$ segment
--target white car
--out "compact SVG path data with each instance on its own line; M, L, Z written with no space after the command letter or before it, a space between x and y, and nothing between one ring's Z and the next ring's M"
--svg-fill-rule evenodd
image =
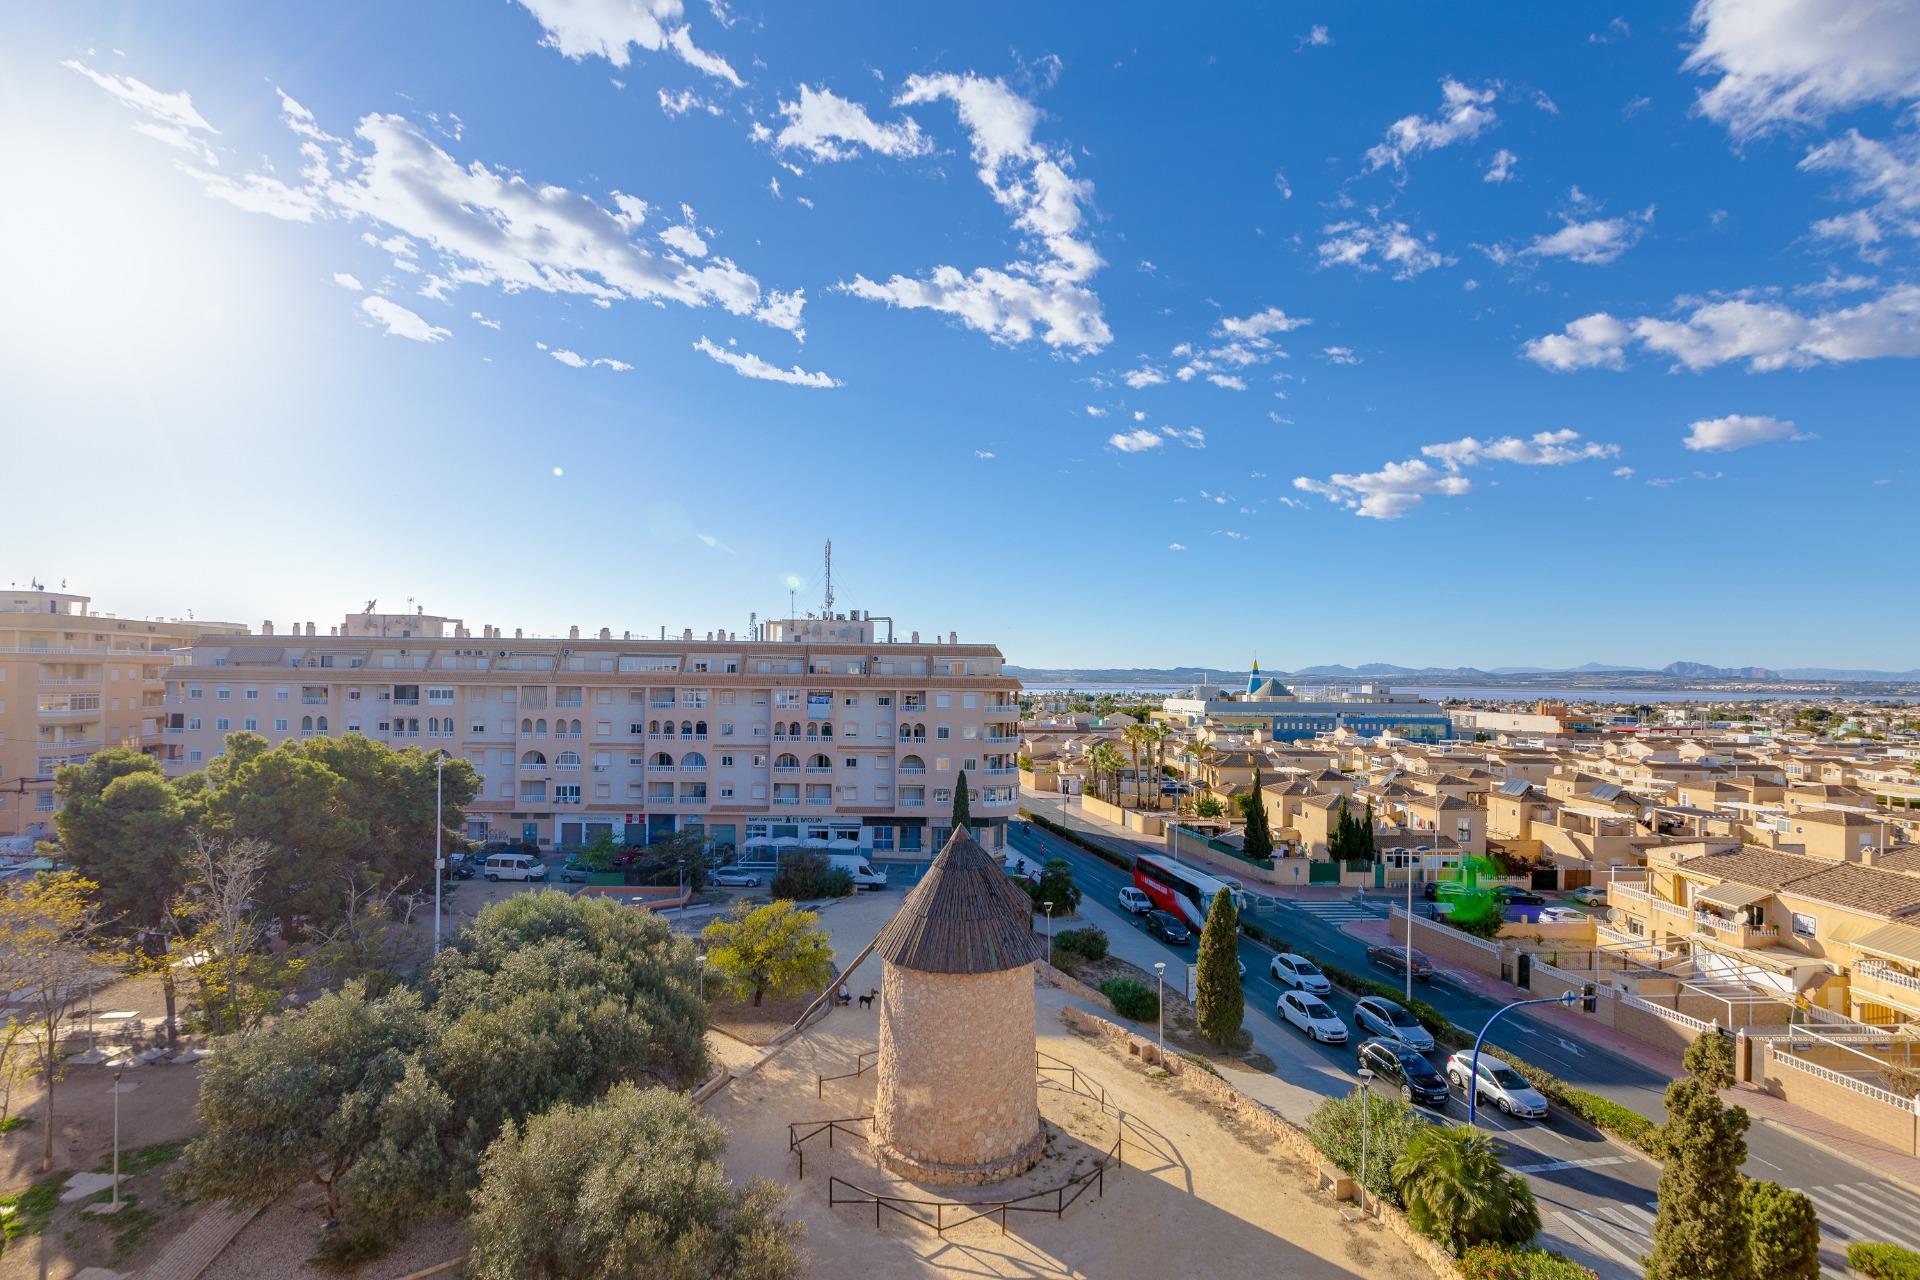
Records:
M1588 920L1588 912L1572 907L1547 906L1539 909L1537 923L1576 923Z
M1280 1017L1320 1043L1343 1044L1348 1038L1347 1028L1326 1004L1312 994L1296 991L1289 991L1282 994L1277 1003L1277 1011Z
M708 875L711 883L721 886L756 887L761 883L759 876L751 872L735 867L716 869Z
M1144 891L1134 886L1127 886L1120 889L1117 896L1120 906L1129 913L1137 915L1144 914L1153 909L1153 904Z
M1330 994L1331 984L1322 972L1309 960L1295 953L1288 952L1276 955L1270 963L1270 972L1275 979L1292 988L1318 995Z
M1482 1051L1478 1065L1478 1101L1480 1105L1492 1104L1508 1115L1531 1119L1544 1119L1548 1112L1548 1101L1505 1061ZM1470 1051L1459 1051L1449 1056L1446 1072L1450 1085L1468 1099L1473 1055Z
M1410 1012L1396 1002L1379 997L1369 996L1358 1000L1355 1005L1354 1022L1357 1030L1366 1035L1387 1039L1420 1053L1430 1052L1436 1047L1433 1035Z

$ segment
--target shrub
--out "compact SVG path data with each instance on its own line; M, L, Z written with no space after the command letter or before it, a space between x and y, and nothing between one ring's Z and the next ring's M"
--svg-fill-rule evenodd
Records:
M1459 1270L1464 1280L1597 1280L1596 1273L1554 1252L1537 1248L1520 1248L1488 1244L1469 1249L1459 1260Z
M1076 911L1083 894L1073 882L1070 864L1063 859L1055 858L1045 863L1037 880L1016 880L1031 898L1036 912L1043 910L1043 903L1053 903L1052 913L1057 916L1071 915Z
M1159 997L1153 989L1132 978L1111 978L1101 983L1098 990L1109 999L1117 1014L1135 1021L1152 1021L1158 1017L1160 1009Z
M1847 1261L1850 1268L1873 1280L1920 1280L1920 1253L1890 1243L1857 1242L1847 1248Z
M1749 1180L1742 1186L1741 1209L1747 1221L1749 1254L1754 1276L1772 1280L1818 1280L1821 1272L1819 1219L1810 1197L1767 1180Z
M1053 944L1057 953L1078 956L1090 961L1102 960L1108 953L1109 941L1105 932L1096 926L1088 926L1081 928L1067 930L1055 935Z
M825 858L815 854L801 853L784 857L771 883L771 895L777 899L808 900L849 896L855 891L850 873L830 866Z
M1394 1176L1411 1225L1458 1257L1473 1246L1487 1243L1523 1245L1537 1234L1540 1224L1539 1210L1526 1179L1501 1167L1501 1145L1484 1131L1427 1125L1411 1139L1394 1168Z
M1366 1166L1364 1184L1370 1193L1397 1206L1401 1203L1392 1172L1414 1135L1429 1126L1409 1103L1396 1099L1374 1097L1365 1102ZM1306 1129L1315 1146L1340 1169L1357 1178L1361 1177L1363 1120L1362 1100L1357 1089L1353 1094L1325 1099L1308 1117Z

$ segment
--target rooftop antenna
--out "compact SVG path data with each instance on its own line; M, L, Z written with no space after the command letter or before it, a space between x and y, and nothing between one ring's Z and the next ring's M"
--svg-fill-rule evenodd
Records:
M835 600L832 582L832 566L831 562L832 550L831 539L825 541L824 553L825 571L825 589L823 613L824 617L831 618L833 605Z
M363 608L363 613L370 615L374 614L377 604L377 598L370 598Z
M750 617L748 633L748 640L753 641L758 639L757 612L750 612Z

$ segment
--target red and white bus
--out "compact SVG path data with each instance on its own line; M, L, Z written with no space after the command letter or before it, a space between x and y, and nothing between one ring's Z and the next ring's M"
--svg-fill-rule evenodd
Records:
M1143 891L1156 908L1175 914L1187 922L1196 931L1204 927L1207 914L1216 893L1226 890L1238 906L1244 907L1243 895L1234 886L1201 871L1192 865L1152 855L1144 855L1136 858L1133 874L1133 884Z

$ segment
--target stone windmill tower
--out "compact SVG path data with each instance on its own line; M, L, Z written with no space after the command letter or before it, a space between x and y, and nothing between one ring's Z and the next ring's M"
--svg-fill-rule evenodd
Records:
M978 1185L1003 1179L1024 1170L1041 1148L1034 1046L1034 965L1041 951L1032 929L1032 903L963 827L957 830L875 942L882 965L878 1078L872 1147L883 1166L904 1177L929 1183Z

